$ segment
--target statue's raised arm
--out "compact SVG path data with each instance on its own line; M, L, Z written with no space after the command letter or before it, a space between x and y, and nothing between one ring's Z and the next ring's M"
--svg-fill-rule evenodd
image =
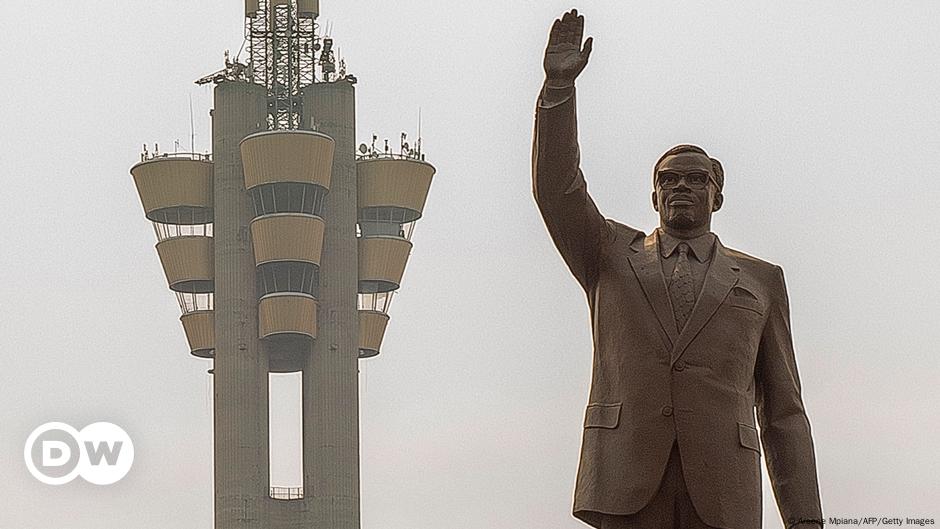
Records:
M595 280L601 253L611 237L609 226L588 194L586 184L579 168L579 153L574 92L574 82L586 65L592 49L592 39L588 38L583 44L584 18L573 9L555 21L551 29L543 63L546 77L537 105L533 152L533 192L541 214L556 246L575 277L587 291Z

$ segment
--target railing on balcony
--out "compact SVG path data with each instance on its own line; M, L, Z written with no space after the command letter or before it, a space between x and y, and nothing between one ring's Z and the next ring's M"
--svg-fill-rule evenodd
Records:
M304 491L303 487L270 487L269 495L271 499L282 500L294 500L303 499L304 495Z
M212 161L212 155L208 153L180 152L159 152L159 145L155 143L153 151L149 151L146 144L144 146L140 156L141 162L162 158L187 159L199 161Z

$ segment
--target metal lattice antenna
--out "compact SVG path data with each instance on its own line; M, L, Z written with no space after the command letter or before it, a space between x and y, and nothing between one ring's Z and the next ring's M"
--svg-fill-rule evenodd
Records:
M316 82L316 65L315 56L320 47L317 32L318 0L259 0L246 9L246 33L249 49L249 62L252 82L265 86L268 92L268 129L296 129L300 127L303 115L301 89Z
M225 68L196 80L197 85L238 81L255 83L267 89L267 129L272 130L286 130L299 129L304 121L302 90L319 81L330 82L345 80L355 84L358 80L346 71L345 61L341 61L337 73L337 59L329 29L321 40L318 34L319 0L246 0L245 42L233 62L226 51ZM249 57L246 64L239 61L242 51L247 44Z

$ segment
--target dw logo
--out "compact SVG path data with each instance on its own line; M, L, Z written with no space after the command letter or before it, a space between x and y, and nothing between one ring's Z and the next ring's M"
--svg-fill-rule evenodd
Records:
M25 463L31 474L40 481L49 485L62 485L70 482L80 475L87 482L98 485L110 485L124 478L133 464L134 454L133 442L122 428L107 422L94 423L79 431L65 423L52 422L43 425L34 430L27 439L24 450Z

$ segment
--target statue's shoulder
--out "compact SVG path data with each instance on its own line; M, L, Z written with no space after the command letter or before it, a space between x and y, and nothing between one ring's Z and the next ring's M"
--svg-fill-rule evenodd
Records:
M609 228L614 235L616 240L625 242L626 244L631 245L639 239L644 239L647 235L642 231L624 224L613 219L607 218L606 222Z
M725 246L726 252L738 261L743 264L760 268L768 267L772 268L778 266L770 262L736 249Z
M724 249L738 264L744 273L762 283L774 284L779 281L782 270L780 266L776 264L738 250L733 248L724 247Z

